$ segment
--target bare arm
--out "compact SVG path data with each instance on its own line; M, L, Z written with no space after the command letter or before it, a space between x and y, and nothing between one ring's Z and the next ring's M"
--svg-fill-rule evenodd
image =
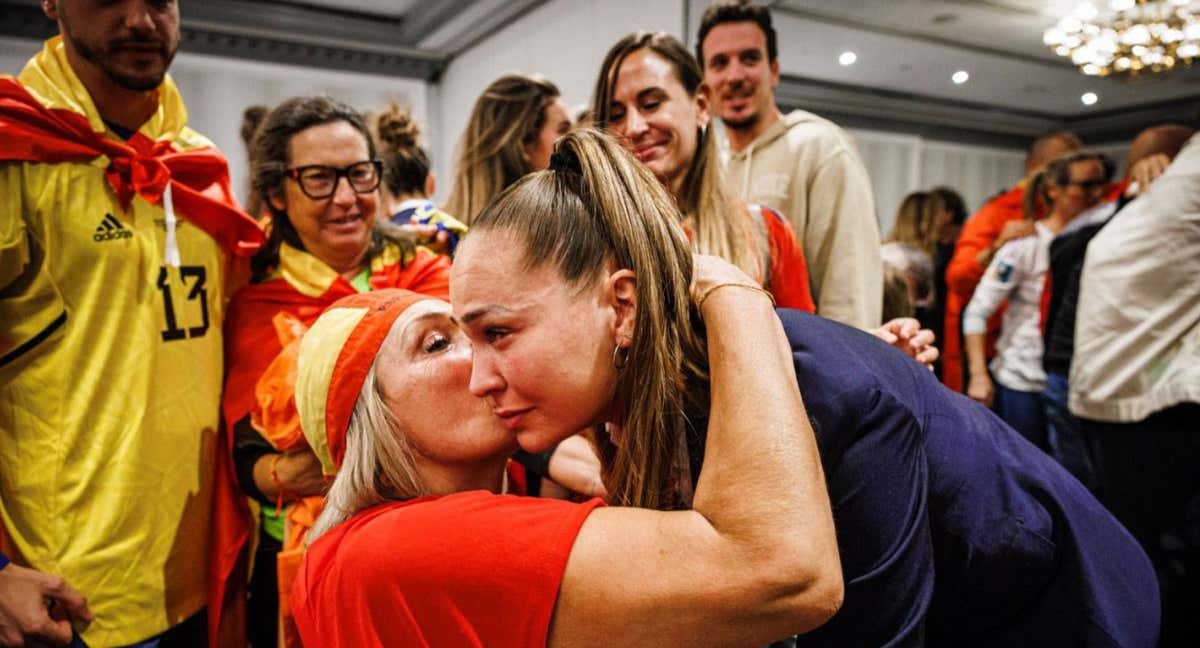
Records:
M787 341L769 300L759 292L733 287L713 291L704 303L712 384L712 402L704 469L695 490L694 511L660 512L617 507L597 510L585 522L570 554L551 629L550 646L761 645L788 635L808 631L827 621L839 608L843 590L834 529L817 448L798 389ZM754 283L739 272L739 283Z
M994 400L994 386L987 368L985 349L985 333L972 333L965 336L965 345L970 379L968 384L967 395L971 398L990 408Z
M970 377L966 395L988 407L993 403L994 387L986 364L985 341L987 321L1010 296L1020 282L1020 261L1012 246L1003 247L993 258L962 315L965 349Z

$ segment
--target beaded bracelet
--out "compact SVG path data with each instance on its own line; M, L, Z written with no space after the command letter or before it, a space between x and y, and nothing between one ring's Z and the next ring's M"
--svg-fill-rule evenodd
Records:
M697 310L702 309L704 303L713 292L721 288L728 287L738 287L759 292L765 295L770 299L772 306L776 305L774 296L767 290L761 287L737 282L724 282L709 287L702 293L697 301Z

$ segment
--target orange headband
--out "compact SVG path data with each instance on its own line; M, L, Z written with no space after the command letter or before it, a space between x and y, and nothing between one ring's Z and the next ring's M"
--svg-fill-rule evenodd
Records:
M344 458L346 431L365 379L382 345L397 318L412 304L430 297L402 289L386 289L346 297L337 301L322 314L301 340L298 359L295 398L305 436L321 462L324 474L335 475Z

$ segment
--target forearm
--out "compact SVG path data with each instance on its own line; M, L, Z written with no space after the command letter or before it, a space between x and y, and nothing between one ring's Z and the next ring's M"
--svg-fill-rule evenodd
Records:
M731 563L752 564L758 561L776 572L769 578L794 595L827 585L829 576L835 578L840 592L840 566L837 559L836 539L818 450L796 382L788 341L769 301L749 290L729 288L713 292L705 306L712 395L704 468L695 492L694 509L706 517L728 546Z
M974 333L965 335L965 348L968 360L968 368L970 376L986 375L988 372L985 349L985 334L981 333Z

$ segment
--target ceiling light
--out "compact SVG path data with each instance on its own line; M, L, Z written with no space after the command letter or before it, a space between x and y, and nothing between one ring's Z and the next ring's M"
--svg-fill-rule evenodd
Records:
M1190 0L1110 0L1101 7L1092 2L1083 2L1043 33L1043 42L1058 55L1067 57L1087 75L1134 74L1141 72L1162 72L1172 69L1177 63L1190 64L1200 56L1200 14L1194 14Z
M964 70L958 70L952 75L951 79L954 84L960 85L965 83L969 80L970 76L968 72Z
M1080 96L1081 102L1085 105L1090 106L1096 104L1098 100L1098 95L1093 92L1087 92Z
M844 51L838 58L838 62L843 66L847 66L851 65L855 63L857 59L857 55L852 51Z

